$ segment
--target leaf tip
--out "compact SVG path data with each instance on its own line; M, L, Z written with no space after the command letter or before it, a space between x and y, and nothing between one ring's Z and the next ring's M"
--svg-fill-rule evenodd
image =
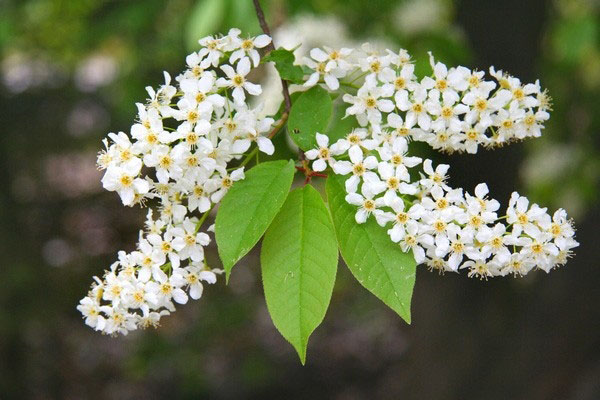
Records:
M305 366L306 364L306 346L300 345L298 346L294 345L294 347L296 350L300 359L302 366Z
M231 273L232 267L233 266L228 266L224 265L225 275L226 285L228 285Z

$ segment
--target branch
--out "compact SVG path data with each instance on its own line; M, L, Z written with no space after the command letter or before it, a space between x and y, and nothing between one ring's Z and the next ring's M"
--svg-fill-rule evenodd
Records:
M259 0L253 0L254 5L259 23L264 33L271 37L271 41L267 47L268 50L271 51L275 50L275 48L269 27L265 19L263 11L260 5ZM291 106L291 100L288 88L287 80L281 79L282 86L285 105L285 112L289 113Z

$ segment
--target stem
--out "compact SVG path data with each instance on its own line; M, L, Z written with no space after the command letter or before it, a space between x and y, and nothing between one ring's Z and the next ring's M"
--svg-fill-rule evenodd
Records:
M258 152L258 147L255 147L246 157L240 164L237 168L239 168L245 166Z
M348 82L340 81L339 80L340 86L344 86L356 89L357 89L361 88L359 86L352 83L353 82Z
M279 121L274 127L267 137L270 139L274 137L279 131L287 121L289 114L286 110L282 115Z
M366 74L367 76L368 71L366 71L360 74L351 81L348 83L353 83L357 80L365 76Z
M414 204L414 201L411 200L401 195L402 196L400 196L404 203L407 203L411 208Z
M214 208L215 204L212 204L209 210L208 210L204 213L196 224L196 227L195 232L197 232L205 221L212 210Z
M263 32L272 38L269 27L265 19L263 11L260 4L259 0L253 0L254 5L259 23ZM291 100L288 88L287 80L281 79L282 86L284 99L285 103L285 110L287 114L291 108ZM276 50L272 39L266 48L270 51Z

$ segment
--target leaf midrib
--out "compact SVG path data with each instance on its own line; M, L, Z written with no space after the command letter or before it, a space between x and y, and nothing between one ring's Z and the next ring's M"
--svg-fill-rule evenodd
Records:
M276 183L286 168L289 164L289 162L280 169L275 177L271 181L266 190L262 192L256 205L252 210L251 216L246 223L243 228L243 233L240 238L235 248L236 254L239 254L243 247L242 244L244 235L246 235L248 231L248 227L252 225L256 218L256 212L264 199L270 196L266 195L271 192L268 190ZM236 263L239 259L233 260L231 266ZM275 211L275 216L276 214L280 207Z
M393 291L393 296L406 316L407 311L398 295L399 291L395 284L395 281L391 279L387 267L382 258L377 248L372 244L374 243L368 231L365 227L359 226L353 226L349 232L346 236L349 237L352 231L357 228L362 230L365 234L361 236L367 237L371 247L377 255L379 262L383 266L383 270L387 279L391 284ZM343 207L347 206L338 199L341 197L340 191L338 189L338 194L336 194L335 199L338 205L338 210ZM340 222L340 226L345 223L348 219L352 217L352 213L348 213L344 220ZM336 179L332 182L339 187L337 188L341 188ZM340 246L347 247L344 245L338 240ZM355 252L353 257L355 259ZM372 267L369 269L372 270Z

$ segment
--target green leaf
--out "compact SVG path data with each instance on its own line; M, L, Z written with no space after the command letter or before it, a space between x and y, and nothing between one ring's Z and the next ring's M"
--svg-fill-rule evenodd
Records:
M285 102L283 99L282 101L279 108L277 112L273 117L276 120L280 119L285 110ZM290 94L290 99L292 104L294 104L294 103L303 92L295 92Z
M385 229L378 225L373 217L363 224L356 223L355 219L356 207L347 203L345 199L346 194L344 183L346 177L338 175L330 175L327 180L326 189L330 209L334 224L339 245L342 256L355 278L367 289L402 317L406 322L410 323L411 317L410 311L411 299L414 286L416 263L411 252L404 253L399 245L392 242L387 234Z
M303 83L303 79L304 73L301 67L297 65L294 65L295 57L292 51L280 48L269 52L262 60L262 62L274 62L277 70L281 78L296 84L300 84Z
M326 132L321 132L325 134L330 138L329 143L331 144L342 138L346 137L353 129L359 127L357 119L352 115L345 117L345 111L348 104L338 100L334 106L334 112Z
M291 186L295 170L294 162L281 160L262 163L250 169L246 174L245 179L235 183L221 201L215 223L215 236L218 247L218 252L224 266L227 282L234 264L251 250L263 234L283 204Z
M287 133L284 127L272 140L275 149L273 155L266 155L263 153L259 154L261 162L266 161L282 160L297 159L297 153L291 149L288 142Z
M186 47L190 50L197 50L199 46L198 41L202 37L213 34L216 32L223 22L226 8L228 0L198 0L194 6L187 20L186 33Z
M288 129L293 140L301 149L306 151L316 147L316 132L324 133L328 126L333 112L333 106L331 98L326 90L317 85L307 91L302 93L292 105L288 121Z
M267 231L262 244L261 261L263 283L268 310L277 329L295 347L303 365L305 362L307 345L309 336L323 320L331 298L337 269L338 255L335 233L327 208L320 195L312 186L306 185L291 192L285 203Z

